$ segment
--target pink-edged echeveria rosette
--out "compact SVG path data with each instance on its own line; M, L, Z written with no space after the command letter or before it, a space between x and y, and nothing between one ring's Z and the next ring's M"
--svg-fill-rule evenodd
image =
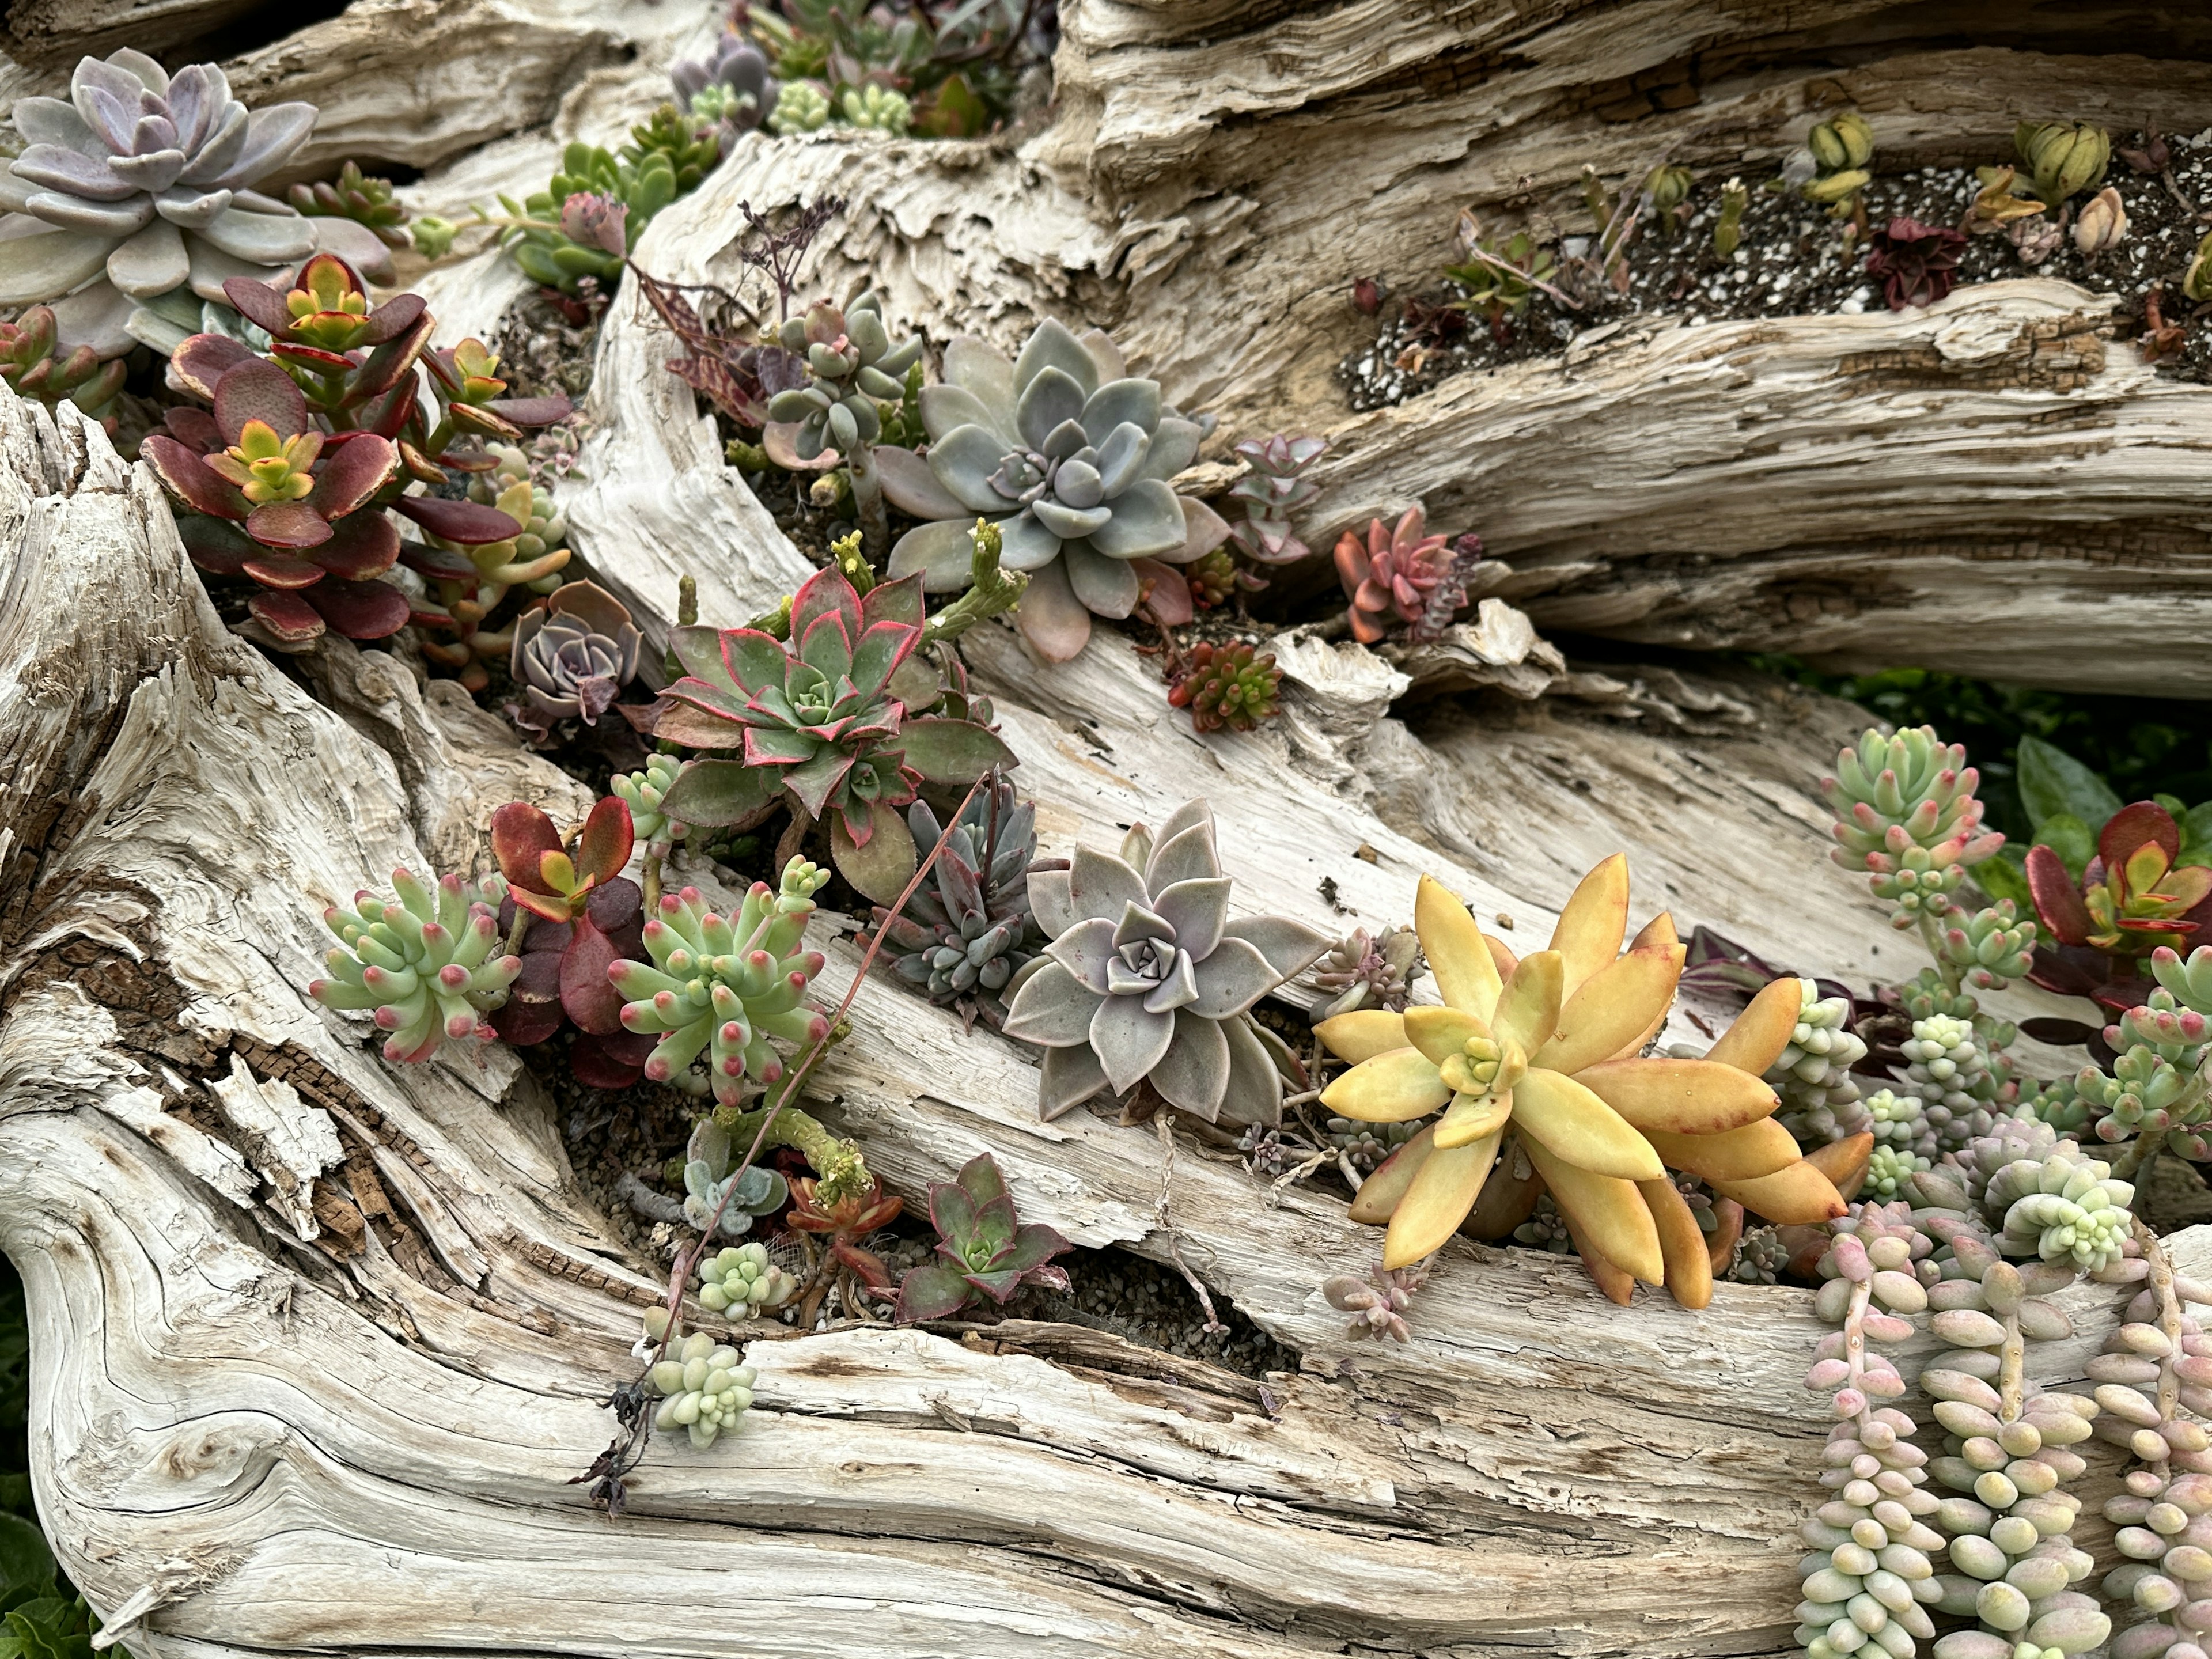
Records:
M1088 642L1092 617L1127 617L1152 584L1158 607L1188 612L1187 587L1177 567L1204 556L1229 536L1229 526L1203 502L1178 496L1168 483L1194 461L1212 421L1187 417L1164 402L1158 381L1130 376L1118 348L1097 330L1079 337L1049 319L1034 331L1015 362L970 337L956 337L945 351L945 383L922 389L920 409L930 443L927 459L885 447L876 456L886 498L924 523L903 536L891 551L894 576L920 575L930 592L955 592L971 579L970 529L979 514L995 524L1003 536L1002 567L1031 576L1015 617L1025 640L1047 660L1068 661Z
M1046 1048L1038 1100L1042 1116L1053 1119L1103 1091L1121 1094L1146 1080L1172 1106L1212 1121L1243 1124L1279 1122L1283 1097L1281 1075L1248 1013L1261 997L1316 962L1334 940L1290 917L1230 919L1231 880L1221 874L1211 808L1200 799L1176 809L1154 839L1139 829L1126 840L1120 857L1078 848L1066 871L1032 873L1029 887L1036 920L1054 939L1045 955L1018 975L1004 1029L1008 1035Z
M783 800L829 826L836 866L865 896L891 904L918 866L915 842L901 812L924 781L962 787L1018 762L993 732L975 721L908 715L891 684L921 640L925 618L919 579L879 583L860 597L840 571L830 568L809 580L793 599L790 645L758 629L696 627L674 629L671 645L689 674L668 687L654 714L653 735L701 750L738 750L738 758L702 758L684 769L663 803L670 815L692 825L743 827L760 821Z

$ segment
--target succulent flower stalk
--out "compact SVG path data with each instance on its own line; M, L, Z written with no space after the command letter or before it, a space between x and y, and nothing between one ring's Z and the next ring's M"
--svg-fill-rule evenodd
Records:
M798 858L786 865L780 890L756 882L734 919L708 910L696 888L664 896L659 915L646 922L642 940L653 962L618 961L608 968L608 981L626 1000L621 1023L631 1031L665 1033L644 1066L647 1077L702 1094L709 1091L726 1107L740 1104L748 1079L769 1084L783 1076L784 1064L770 1039L803 1044L818 1042L828 1035L829 1021L805 1001L808 984L823 965L822 954L799 948L815 907L812 897L829 873ZM698 1079L690 1067L703 1053L708 1075Z
M1704 1060L1641 1057L1666 1018L1686 952L1663 919L1622 955L1629 900L1626 859L1616 854L1587 876L1565 908L1549 948L1517 961L1483 936L1464 905L1429 877L1417 891L1414 925L1444 1006L1340 1014L1316 1028L1330 1051L1354 1064L1321 1096L1327 1110L1370 1121L1406 1122L1440 1113L1425 1146L1418 1137L1392 1161L1406 1163L1365 1218L1388 1219L1384 1267L1405 1267L1438 1249L1474 1208L1510 1127L1585 1249L1609 1271L1670 1288L1687 1305L1702 1306L1711 1292L1711 1257L1665 1169L1668 1164L1705 1178L1715 1191L1778 1222L1819 1221L1843 1212L1834 1187L1769 1118L1779 1102L1760 1077L1788 1045L1802 1008L1796 981L1770 985Z
M1188 420L1165 402L1157 381L1130 375L1120 352L1103 332L1078 337L1049 319L1036 328L1014 362L982 342L961 336L945 349L945 384L922 389L920 411L931 441L926 462L902 451L880 451L884 492L892 504L926 522L900 538L890 558L892 575L920 574L929 592L956 591L971 578L969 526L981 514L1000 532L1004 568L1030 575L1015 617L1025 638L1049 661L1070 660L1089 640L1092 617L1127 617L1140 601L1145 577L1181 584L1179 570L1226 540L1229 527L1203 503L1177 496L1170 482L1193 462L1212 420Z
M1020 978L1005 1025L1007 1035L1046 1048L1039 1092L1040 1115L1051 1120L1105 1090L1119 1096L1146 1080L1172 1106L1213 1122L1279 1122L1284 1089L1274 1060L1252 1028L1247 1012L1265 994L1311 964L1329 945L1327 937L1289 918L1265 916L1232 921L1227 911L1231 881L1221 873L1211 809L1196 799L1171 813L1156 837L1133 830L1118 858L1080 847L1066 872L1032 873L1029 889L1037 921L1052 939L1045 957Z
M328 1008L373 1012L376 1028L390 1034L383 1048L386 1059L398 1064L429 1060L445 1040L490 1042L496 1034L485 1016L501 1006L521 965L518 957L501 953L494 913L506 890L496 876L471 885L450 874L429 890L404 868L393 871L394 899L360 890L350 910L331 906L324 912L325 923L343 945L325 957L332 977L312 981L307 994Z
M1355 1339L1392 1339L1402 1344L1410 1342L1411 1327L1407 1313L1427 1275L1425 1267L1418 1266L1390 1272L1378 1270L1364 1280L1348 1275L1336 1275L1325 1281L1321 1288L1325 1299L1340 1310L1354 1314L1346 1333Z

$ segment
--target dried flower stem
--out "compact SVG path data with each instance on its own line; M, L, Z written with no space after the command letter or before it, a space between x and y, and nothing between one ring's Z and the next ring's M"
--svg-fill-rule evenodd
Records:
M1535 276L1531 272L1499 258L1478 246L1467 248L1470 257L1551 296L1560 304L1577 312L1583 307L1558 288Z

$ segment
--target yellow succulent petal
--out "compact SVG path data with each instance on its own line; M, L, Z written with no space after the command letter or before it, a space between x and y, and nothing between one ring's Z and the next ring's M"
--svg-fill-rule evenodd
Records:
M1468 1012L1453 1007L1416 1006L1408 1008L1402 1016L1404 1039L1439 1066L1447 1057L1462 1053L1467 1042L1473 1038L1487 1038L1492 1035L1486 1023Z
M1378 1225L1387 1223L1435 1146L1435 1126L1425 1127L1378 1164L1353 1195L1348 1211L1349 1218L1357 1223Z
M1659 1286L1664 1280L1664 1263L1657 1229L1638 1189L1632 1182L1596 1174L1554 1157L1540 1142L1524 1133L1521 1143L1553 1197L1590 1248L1620 1269L1649 1284Z
M1488 949L1501 984L1510 978L1517 967L1519 958L1504 942L1495 936L1486 933L1482 939Z
M1321 1097L1321 1103L1333 1112L1364 1121L1379 1122L1405 1121L1442 1109L1452 1094L1438 1075L1437 1066L1411 1047L1392 1050L1363 1061L1330 1084Z
M1771 1116L1727 1131L1709 1134L1678 1134L1650 1129L1644 1133L1666 1164L1709 1180L1748 1181L1776 1173L1797 1160L1801 1155L1794 1137Z
M1765 986L1711 1048L1705 1058L1711 1062L1727 1065L1758 1077L1771 1068L1791 1040L1802 1011L1802 994L1798 979L1785 976Z
M1570 994L1618 957L1626 929L1629 895L1628 866L1625 854L1617 854L1600 863L1583 878L1563 909L1550 946L1565 958L1565 992Z
M1497 1133L1508 1123L1513 1113L1513 1096L1510 1091L1504 1095L1477 1098L1463 1095L1455 1098L1435 1128L1435 1145L1440 1149L1452 1149Z
M1630 949L1679 944L1680 940L1670 912L1663 911L1655 916L1631 941Z
M1495 1134L1462 1147L1431 1152L1393 1213L1384 1243L1383 1265L1387 1271L1410 1266L1441 1249L1470 1212L1495 1161L1499 1136Z
M1416 890L1415 928L1441 995L1446 1005L1471 1012L1486 1021L1492 1018L1503 984L1480 930L1462 901L1432 878L1424 874Z
M1806 1155L1806 1163L1830 1180L1846 1203L1856 1198L1868 1174L1873 1140L1871 1133L1863 1132L1822 1146Z
M1779 1103L1772 1090L1757 1078L1730 1066L1705 1060L1656 1058L1613 1060L1581 1069L1575 1077L1638 1129L1691 1134L1723 1133L1770 1115Z
M1774 1174L1745 1182L1710 1182L1715 1193L1741 1203L1746 1210L1778 1225L1812 1225L1843 1216L1847 1207L1832 1180L1812 1164L1801 1160Z
M1531 1068L1514 1090L1514 1116L1527 1140L1540 1143L1556 1157L1593 1172L1631 1182L1662 1176L1664 1167L1650 1143L1595 1094L1571 1078L1556 1072Z
M1525 1053L1533 1054L1547 1042L1558 1023L1562 999L1564 963L1559 953L1547 950L1522 959L1499 995L1492 1024L1493 1034L1501 1040L1510 1040Z
M1566 1001L1552 1038L1531 1059L1531 1064L1568 1074L1618 1054L1632 1042L1640 1048L1645 1032L1667 1014L1686 954L1685 946L1675 945L1632 950L1595 974Z
M1711 1301L1713 1282L1710 1248L1705 1234L1672 1179L1663 1178L1636 1183L1657 1231L1662 1255L1666 1288L1680 1305L1694 1310L1705 1308Z
M1382 1009L1366 1009L1335 1016L1312 1028L1332 1054L1353 1065L1407 1045L1408 1042L1401 1014Z

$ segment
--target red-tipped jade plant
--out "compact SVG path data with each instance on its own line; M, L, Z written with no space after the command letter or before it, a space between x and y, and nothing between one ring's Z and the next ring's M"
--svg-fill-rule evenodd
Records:
M319 255L303 266L297 286L284 292L246 277L230 278L223 292L240 313L271 337L264 355L224 334L196 334L179 345L171 361L172 382L211 405L174 407L141 449L167 488L190 509L178 526L188 553L204 570L249 578L259 586L248 606L269 633L285 643L305 643L331 628L358 640L386 637L410 620L408 595L379 579L408 552L384 508L388 506L452 541L494 542L513 538L521 529L507 514L474 503L403 494L412 480L442 487L451 476L491 466L475 434L514 435L568 414L565 398L498 402L501 382L460 373L450 358L483 348L469 341L451 356L426 351L433 323L420 296L406 293L373 307L354 270L332 255ZM434 425L417 367L427 367L441 388Z
M511 802L495 811L491 823L494 850L508 887L499 924L513 938L517 905L531 917L519 939L520 967L506 1004L490 1021L501 1037L519 1047L546 1042L566 1020L580 1032L568 1050L571 1066L580 1081L596 1087L624 1087L637 1081L654 1039L627 1031L621 1020L622 998L609 983L608 970L614 963L641 953L641 892L636 884L619 874L630 857L634 837L628 805L617 797L599 801L576 836L573 853L564 848L553 821L533 805Z
M936 1250L945 1260L908 1270L900 1283L897 1318L902 1322L951 1318L979 1302L1004 1306L1025 1285L1036 1285L1066 1292L1070 1287L1065 1270L1047 1264L1072 1246L1050 1225L1019 1223L1012 1196L992 1156L984 1152L961 1168L954 1182L932 1183L928 1194L931 1218L940 1237Z
M890 683L921 638L925 614L919 577L875 585L863 598L836 568L811 578L793 599L789 645L759 629L687 627L674 630L671 645L689 674L669 687L655 710L653 734L697 750L740 751L741 758L702 760L686 768L665 799L669 813L694 826L749 828L786 801L810 821L827 821L836 868L862 895L891 904L918 865L915 844L900 810L914 800L921 781L965 787L994 769L1012 769L1017 758L991 731L975 722L938 717L908 718Z

